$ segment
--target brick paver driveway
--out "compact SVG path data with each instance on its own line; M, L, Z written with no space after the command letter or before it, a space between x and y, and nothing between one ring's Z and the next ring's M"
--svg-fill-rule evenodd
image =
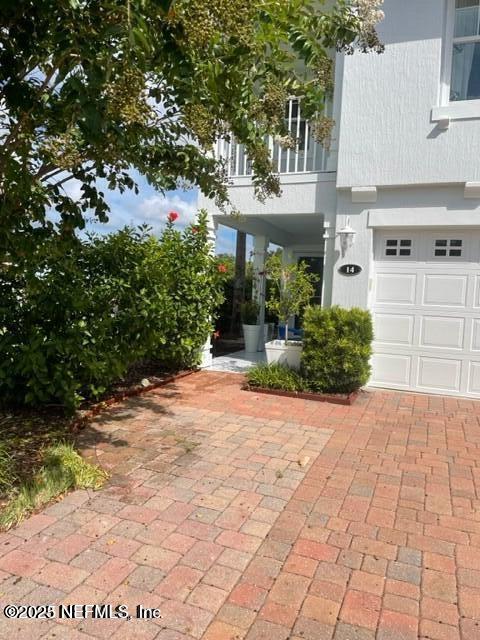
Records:
M0 610L0 638L70 638L250 640L414 640L476 640L480 639L480 517L477 491L479 484L480 402L382 392L366 392L353 408L241 392L241 376L201 372L161 390L130 401L106 414L82 434L85 452L111 470L110 484L99 493L75 492L0 539L0 602L24 603L127 604L133 614L137 604L161 609L162 618L152 621L88 620L30 622L7 620Z

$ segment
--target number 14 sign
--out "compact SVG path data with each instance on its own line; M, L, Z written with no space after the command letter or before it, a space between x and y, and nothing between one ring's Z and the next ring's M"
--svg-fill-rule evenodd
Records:
M360 274L362 270L362 267L358 265L354 264L345 264L340 267L339 270L340 273L347 276L352 276Z

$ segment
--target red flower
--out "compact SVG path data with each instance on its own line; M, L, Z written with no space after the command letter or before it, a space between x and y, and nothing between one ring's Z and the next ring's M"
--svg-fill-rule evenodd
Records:
M219 264L217 268L219 273L227 273L228 269L226 265L222 263L220 264Z
M170 211L167 217L168 221L172 223L176 221L179 217L179 215L177 212L173 211Z

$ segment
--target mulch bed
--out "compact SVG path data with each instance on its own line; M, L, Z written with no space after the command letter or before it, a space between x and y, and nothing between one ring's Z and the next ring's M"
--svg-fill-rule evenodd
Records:
M241 388L244 390L257 393L276 396L324 402L348 406L354 404L359 394L358 390L349 394L325 394L309 392L304 392L286 391L279 389L273 389L257 387L246 384Z

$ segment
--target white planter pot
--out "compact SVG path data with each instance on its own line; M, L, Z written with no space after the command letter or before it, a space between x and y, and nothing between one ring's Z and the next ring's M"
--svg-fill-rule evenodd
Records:
M267 363L270 364L277 363L285 365L293 369L299 370L300 366L302 350L302 342L289 342L286 346L284 340L274 340L266 343L265 347Z
M258 351L261 332L264 329L259 325L249 325L243 324L243 331L245 346L245 351L248 353L255 353Z

